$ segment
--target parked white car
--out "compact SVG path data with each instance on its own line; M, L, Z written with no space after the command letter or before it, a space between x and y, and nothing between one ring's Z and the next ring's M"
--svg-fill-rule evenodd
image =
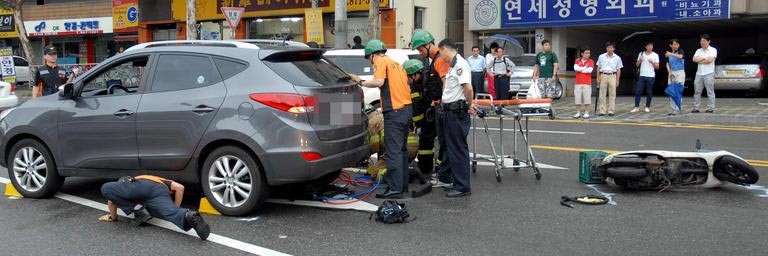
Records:
M31 81L31 76L29 66L29 62L25 59L22 57L17 56L13 56L16 75L16 80L17 85L23 83L27 83Z
M15 92L14 88L11 84L1 81L0 82L0 109L4 109L16 106L18 103L18 98L15 94Z
M373 71L371 62L364 58L364 49L344 49L342 50L329 50L323 55L347 73L358 75L362 80L370 80L373 76ZM406 49L388 49L386 55L401 64L410 59L421 57L418 51ZM380 90L377 88L369 88L363 87L364 97L364 102L376 106L378 106L380 99Z

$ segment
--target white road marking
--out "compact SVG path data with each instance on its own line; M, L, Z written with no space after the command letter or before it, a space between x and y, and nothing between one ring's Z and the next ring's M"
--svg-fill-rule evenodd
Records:
M560 131L540 130L528 130L529 133L539 133L560 134L564 134L581 135L585 135L585 132L564 131ZM472 127L473 130L479 130L481 131L485 128L479 127ZM488 130L491 131L498 131L501 129L497 128L490 128L489 126ZM506 132L512 132L516 130L510 129L502 129Z
M490 155L481 154L477 154L478 161L477 164L479 166L494 166L493 159ZM539 162L536 165L536 166L543 169L568 170L568 168L557 166L546 164ZM507 166L513 166L514 160L511 158L504 158L504 165ZM470 158L475 154L471 153L470 153ZM524 163L527 161L520 161Z
M588 184L590 185L585 185L591 188L597 192L601 194L605 197L609 199L609 200L608 204L613 205L617 205L616 201L614 201L612 196L616 194L612 193L608 193L600 191L594 184Z
M280 256L291 255L247 243L234 239L211 233L206 241L212 242L253 254L265 256ZM102 211L108 212L108 207L106 204L100 203L87 199L63 193L57 193L54 197L67 201L89 207ZM147 223L176 232L185 234L190 236L197 237L196 233L192 229L188 231L184 231L180 229L173 223L157 218L153 218ZM0 183L9 184L10 180L0 176ZM128 218L125 214L118 210L118 215Z
M753 185L745 185L744 187L748 189L753 190L761 191L764 193L759 195L757 196L760 197L768 198L768 188L764 187L765 186Z
M323 208L333 209L350 210L356 210L368 212L376 212L379 207L375 205L364 201L358 201L353 203L345 204L330 204L319 201L296 200L276 199L269 199L265 202L292 205L305 206Z

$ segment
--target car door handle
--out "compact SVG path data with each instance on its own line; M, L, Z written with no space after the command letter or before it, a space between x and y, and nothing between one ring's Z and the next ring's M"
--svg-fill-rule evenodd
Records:
M199 106L198 106L194 109L192 111L198 114L204 114L209 113L215 111L215 109L211 107L205 105L201 105Z
M135 112L129 110L123 109L122 109L112 114L118 117L124 117L129 116L134 114Z

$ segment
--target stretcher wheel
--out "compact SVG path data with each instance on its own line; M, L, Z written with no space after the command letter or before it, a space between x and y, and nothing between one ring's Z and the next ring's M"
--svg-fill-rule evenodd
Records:
M502 180L502 172L501 168L496 167L498 168L495 169L496 177L497 182L501 182Z
M555 114L555 110L554 109L550 109L549 114L549 119L551 120L555 120L556 118Z
M536 180L540 180L542 175L541 175L540 171L538 167L534 167L534 169Z
M519 161L515 159L514 161L513 159L513 166L517 166L521 164L520 163ZM512 169L516 172L517 172L521 169L519 167L515 167Z
M477 162L478 161L474 160L472 162L472 173L476 173L477 169Z

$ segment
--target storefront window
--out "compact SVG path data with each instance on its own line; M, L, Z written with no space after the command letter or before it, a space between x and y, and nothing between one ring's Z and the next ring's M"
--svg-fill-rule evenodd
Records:
M250 39L282 39L289 35L293 37L294 41L303 42L304 40L304 20L300 17L289 17L285 18L261 19L249 20L248 37Z

